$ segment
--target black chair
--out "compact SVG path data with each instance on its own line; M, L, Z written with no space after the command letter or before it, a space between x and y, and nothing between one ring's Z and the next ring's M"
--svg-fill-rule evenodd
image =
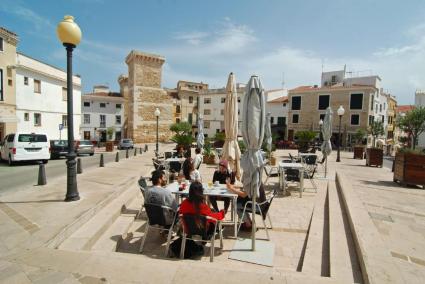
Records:
M169 164L169 170L174 173L179 173L181 169L182 166L180 162L178 161L170 161Z
M317 157L316 155L312 155L310 156L306 156L304 159L304 178L305 178L309 179L312 184L314 189L315 189L315 192L317 192L317 186L315 182L314 181L314 175L317 169Z
M168 231L167 241L165 253L165 256L168 256L170 242L171 240L173 229L177 216L177 212L171 208L166 206L156 204L146 203L144 205L148 219L146 223L146 226L143 238L139 249L139 253L142 253L145 241L147 237L149 229L156 229L162 231Z
M172 152L164 152L164 155L165 159L172 158L173 154Z
M257 215L261 215L264 227L266 231L267 239L270 240L268 229L273 229L273 228L270 216L268 213L269 210L271 205L274 198L277 193L278 192L274 191L273 192L265 201L256 203L256 207L255 214ZM243 218L246 213L252 213L253 209L252 208L252 201L247 201L245 204L242 215L240 219L238 229L238 234L241 227ZM265 220L267 218L268 218L270 225L270 227L267 226Z
M183 230L182 231L182 242L180 254L180 258L183 259L185 250L186 239L197 240L192 237L196 236L200 236L204 242L210 242L210 262L213 262L214 254L214 244L216 235L218 230L220 241L220 248L223 248L223 230L221 221L211 217L202 215L198 216L190 214L180 214L180 219L182 223ZM208 220L214 221L214 227L210 228L210 224Z

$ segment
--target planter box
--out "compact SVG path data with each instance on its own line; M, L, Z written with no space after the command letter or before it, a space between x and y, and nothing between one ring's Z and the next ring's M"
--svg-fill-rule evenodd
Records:
M109 141L107 142L106 143L106 152L112 152L114 149L114 143L113 141Z
M215 164L215 156L208 156L204 155L203 158L203 162L206 164Z
M364 150L366 149L362 146L355 146L354 149L354 157L352 158L357 159L363 159L364 155Z
M382 167L383 163L383 150L381 149L373 148L369 148L367 149L366 150L366 166L377 166Z
M393 181L397 182L398 181L403 184L422 185L423 188L425 188L425 155L421 155L408 153L397 153L395 158L394 175Z

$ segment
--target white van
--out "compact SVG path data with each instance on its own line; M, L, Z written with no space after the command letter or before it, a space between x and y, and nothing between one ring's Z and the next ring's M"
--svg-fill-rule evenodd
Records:
M23 161L36 160L41 161L46 164L50 158L49 141L46 134L30 133L12 133L7 135L4 140L1 144L0 155L1 159L7 160L10 167L15 162L19 161Z

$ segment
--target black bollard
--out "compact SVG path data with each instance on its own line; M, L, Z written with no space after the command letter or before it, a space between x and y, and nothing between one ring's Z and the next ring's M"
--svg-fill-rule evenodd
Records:
M100 162L99 167L104 167L104 159L103 152L100 157Z
M134 148L134 156L137 156L137 148Z
M115 162L119 162L119 150L116 154Z
M77 158L77 174L81 174L83 171L82 169L81 158Z
M142 154L142 148L140 146L139 150L139 154Z
M45 168L44 164L41 161L39 165L38 180L38 185L46 185L47 183L46 177Z
M144 152L147 152L148 150L148 145L146 143L145 146Z
M126 152L126 159L130 158L129 157L129 151L127 147Z

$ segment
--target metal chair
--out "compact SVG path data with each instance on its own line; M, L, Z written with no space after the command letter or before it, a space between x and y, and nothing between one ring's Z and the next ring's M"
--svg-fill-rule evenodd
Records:
M147 178L143 177L142 177L138 180L139 188L140 190L145 201L145 191L148 186L147 183ZM143 204L142 204L138 213L137 213L135 218L138 219L143 210L144 207Z
M262 220L267 237L267 240L270 240L268 229L273 229L273 228L270 216L268 213L269 210L271 205L274 198L277 193L278 192L274 191L273 192L266 200L262 202L256 203L256 208L255 213L256 215L260 215L262 216ZM247 201L245 204L239 223L238 228L238 233L239 233L245 213L252 213L253 209L252 208L252 201ZM265 220L267 218L268 218L270 225L270 227L267 226ZM250 207L247 206L249 205Z
M307 156L303 159L304 173L304 178L305 178L309 179L314 189L316 193L317 191L317 186L315 182L314 181L314 174L316 173L317 167L317 156L315 155L310 155L312 156Z
M148 233L149 229L154 229L162 231L168 231L167 242L165 252L165 256L168 256L170 242L171 240L173 229L177 216L177 212L170 207L156 204L146 203L144 205L147 214L148 220L147 220L143 238L139 249L139 253L142 253L143 249Z
M204 242L210 242L210 262L213 262L214 254L214 248L215 238L217 234L217 228L219 233L220 243L220 248L223 249L223 230L221 221L209 216L202 215L198 216L190 214L180 214L180 219L182 223L182 241L180 253L180 258L183 259L184 258L185 246L187 239L194 240L193 236L200 236ZM214 221L214 230L211 232L209 232L209 224L212 224L208 220Z
M164 152L164 155L165 159L172 158L173 154L172 152Z
M165 170L166 168L165 164L161 161L157 159L153 158L152 159L154 168L156 169L154 170Z
M274 167L269 165L265 165L264 168L264 170L266 175L266 179L264 183L265 184L267 184L268 179L271 177L278 177L279 175L279 168L275 166Z

